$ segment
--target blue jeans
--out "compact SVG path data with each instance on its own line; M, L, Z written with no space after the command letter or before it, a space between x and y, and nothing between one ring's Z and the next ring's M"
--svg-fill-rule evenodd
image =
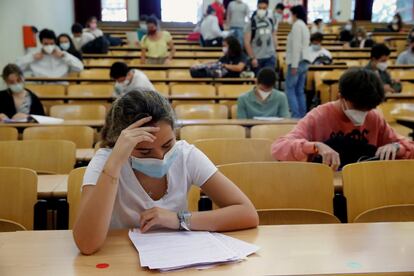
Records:
M276 61L275 56L273 56L271 57L262 59L258 59L258 67L254 68L253 67L253 72L254 70L256 77L258 73L261 69L262 69L267 67L272 69L275 70L276 65Z
M232 36L236 38L239 42L243 50L244 40L244 29L241 27L230 27L230 30L233 31Z
M300 62L295 75L292 75L291 70L292 70L291 65L288 65L288 69L286 79L286 89L288 101L292 115L292 118L301 118L305 116L306 112L306 100L305 91L306 77L309 66L308 62Z

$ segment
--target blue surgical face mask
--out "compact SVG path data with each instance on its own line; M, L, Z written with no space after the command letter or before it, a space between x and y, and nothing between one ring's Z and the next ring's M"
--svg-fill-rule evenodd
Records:
M311 45L312 49L312 50L316 52L316 51L320 51L322 47L320 47L322 46L317 44L313 44Z
M139 171L146 175L150 177L157 178L161 178L165 176L181 150L181 142L176 142L172 148L165 154L163 159L145 158L139 158L131 156L131 167L135 170Z

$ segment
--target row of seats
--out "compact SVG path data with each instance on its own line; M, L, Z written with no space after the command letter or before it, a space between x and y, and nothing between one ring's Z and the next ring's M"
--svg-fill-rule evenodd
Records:
M252 201L259 213L261 224L339 223L339 221L333 214L333 173L326 165L310 163L294 162L244 162L223 165L218 167L221 172L238 186ZM347 213L349 222L400 221L414 221L414 192L412 184L414 160L401 160L399 161L387 161L358 163L346 166L343 171L343 187L344 195L347 200ZM10 168L0 167L0 205L15 208L0 208L0 218L16 221L26 229L33 229L33 207L36 202L37 192L37 175L35 171L24 168ZM70 172L68 181L69 227L72 228L81 194L81 185L85 168L78 168ZM189 210L197 210L196 205L200 192L198 188L192 188L189 194Z
M286 134L294 128L295 124L279 124L277 125L256 125L249 129L238 125L213 125L209 126L201 125L197 125L185 126L177 129L177 135L179 139L184 140L191 144L195 143L197 140L208 139L242 139L246 138L261 139L267 139L272 141ZM92 148L94 144L95 131L90 127L84 126L37 126L25 128L22 135L22 140L67 140L75 143L76 148ZM19 137L17 129L13 127L0 127L0 141L17 141Z

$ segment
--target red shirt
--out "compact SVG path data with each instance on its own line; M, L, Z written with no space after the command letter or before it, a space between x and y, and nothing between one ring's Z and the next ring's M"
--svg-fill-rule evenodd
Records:
M215 10L217 18L218 18L219 26L222 27L223 27L224 22L224 18L225 10L223 5L217 2L213 2L215 3L211 4L211 7Z

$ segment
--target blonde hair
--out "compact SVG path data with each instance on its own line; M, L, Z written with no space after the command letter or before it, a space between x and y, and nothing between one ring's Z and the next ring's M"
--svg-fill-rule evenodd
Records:
M101 147L106 148L113 148L121 132L131 124L143 118L151 116L153 120L145 125L151 125L160 121L164 121L170 124L173 129L174 129L175 118L173 110L167 99L157 92L153 91L130 91L115 101L106 117L106 121L101 133L102 138Z

